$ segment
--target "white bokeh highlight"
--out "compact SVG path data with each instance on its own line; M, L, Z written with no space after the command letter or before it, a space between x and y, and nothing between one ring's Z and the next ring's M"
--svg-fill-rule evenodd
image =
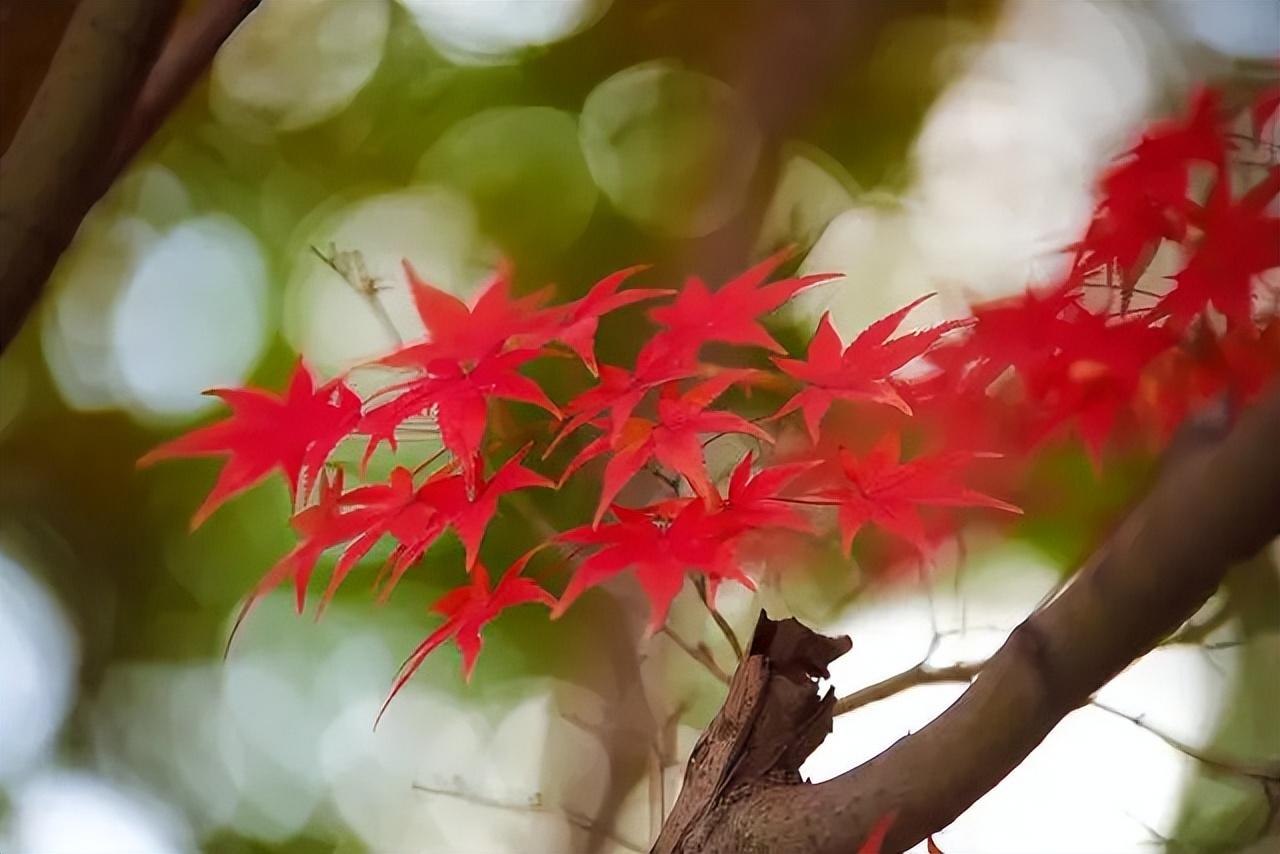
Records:
M937 291L941 296L917 316L923 321L961 314L970 300L1005 295L1054 275L1068 260L1063 250L1081 234L1093 207L1093 180L1108 160L1123 149L1153 106L1168 47L1139 9L1118 3L1021 1L1008 4L992 38L977 45L960 75L932 106L912 153L917 180L901 200L892 204L865 202L835 218L802 264L803 272L846 272L848 281L803 295L798 304L813 316L829 308L841 333L848 338L875 319L926 292Z
M212 65L210 99L216 117L246 132L268 133L295 131L331 118L347 107L377 71L385 46L391 18L390 0L266 0L248 17L219 50Z
M16 559L0 549L0 734L0 785L13 784L48 755L72 703L79 656L74 629L55 600Z
M515 62L520 52L562 40L591 26L608 10L609 0L444 0L400 0L431 44L450 61L464 66Z
M140 262L114 306L111 346L123 393L136 415L155 419L189 417L211 408L215 401L201 393L208 388L240 385L264 351L269 333L266 257L256 237L236 221L223 215L210 215L183 222L159 239Z
M44 854L178 854L196 850L190 831L174 811L144 793L127 789L115 783L88 773L52 769L32 779L15 793L10 828L11 838L6 850Z
M435 287L466 296L490 274L498 256L478 234L475 213L464 195L441 187L422 187L361 198L303 225L286 291L283 327L288 342L320 371L333 374L390 351L397 345L368 303L340 276L313 254L312 245L321 251L359 252L368 274L379 284L378 298L403 341L421 340L425 332L415 309L401 261L407 259L422 278Z

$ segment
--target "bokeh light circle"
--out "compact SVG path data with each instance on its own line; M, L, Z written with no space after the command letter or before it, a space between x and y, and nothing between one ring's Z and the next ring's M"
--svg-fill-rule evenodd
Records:
M724 82L666 60L628 67L600 83L586 97L580 120L582 146L591 174L617 210L644 229L665 237L700 237L720 227L741 208L762 147L760 131L739 96Z

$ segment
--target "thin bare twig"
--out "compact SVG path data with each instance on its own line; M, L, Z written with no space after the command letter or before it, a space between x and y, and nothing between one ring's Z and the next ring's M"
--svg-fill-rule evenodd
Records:
M1125 720L1151 734L1172 748L1205 765L1220 771L1265 782L1280 782L1280 759L1267 762L1256 763L1225 756L1213 751L1195 747L1165 732L1146 721L1145 715L1132 715L1100 701L1094 696L1088 703L1093 707Z
M646 848L620 836L614 831L599 828L589 817L564 807L553 807L542 803L540 795L535 795L526 802L507 802L474 793L464 792L430 786L415 782L411 785L414 790L433 795L451 798L485 807L513 811L553 814L561 816L570 824L584 831L601 833L611 841L629 850L637 852L646 852Z
M1233 615L1228 603L1223 602L1206 618L1197 622L1187 622L1162 642L1160 646L1187 645L1194 645L1203 644L1213 632L1228 622Z
M346 283L364 300L382 325L389 338L397 348L403 346L403 339L378 295L386 286L381 285L377 278L368 273L362 255L358 250L340 251L331 243L327 255L314 245L309 246L313 253Z
M960 663L938 667L922 662L907 670L868 686L838 699L833 709L833 715L837 716L887 698L910 688L922 685L951 682L968 683L979 673L986 661L970 663Z
M687 654L691 658L700 664L714 677L719 681L727 685L731 682L730 676L720 667L707 647L702 644L695 646L686 641L668 625L664 625L660 631L672 640L674 644Z

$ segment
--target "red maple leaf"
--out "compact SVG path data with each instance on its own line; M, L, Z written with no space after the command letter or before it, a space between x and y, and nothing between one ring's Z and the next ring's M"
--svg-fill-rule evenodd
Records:
M593 422L602 412L609 411L609 434L617 436L636 408L652 389L673 381L687 378L695 373L694 367L680 367L653 362L647 369L634 372L608 365L601 365L598 384L578 395L564 407L564 415L569 416L544 454L544 458L550 455L561 442L582 427Z
M490 587L488 571L478 563L470 572L469 583L446 594L430 606L431 611L444 617L445 621L416 647L401 667L378 716L379 721L391 701L417 670L428 655L451 638L461 653L464 679L469 682L483 644L482 629L506 609L528 603L539 603L549 606L555 605L555 598L529 578L522 577L522 573L533 553L530 552L511 565L499 580L496 586Z
M396 447L395 430L407 420L422 415L433 415L444 445L461 463L464 476L470 484L476 479L475 463L481 450L487 419L487 404L490 399L505 399L531 404L558 416L558 410L534 381L518 373L519 367L538 355L537 350L515 350L484 357L468 371L454 360L438 359L426 366L422 376L385 389L381 393L400 392L393 400L370 409L360 420L357 431L370 437L364 457L365 463L383 440Z
M747 453L734 469L729 480L727 495L721 503L716 518L721 529L735 534L768 528L780 528L803 532L811 532L813 527L808 518L798 512L781 494L799 476L819 465L820 461L807 461L767 467L752 475L754 455Z
M865 524L872 523L910 543L923 555L930 551L925 529L918 512L919 506L984 507L1015 513L1022 512L1017 507L963 486L958 479L962 469L975 457L973 453L955 452L917 457L906 463L900 462L900 441L897 433L889 433L868 453L860 458L847 449L840 449L838 457L840 475L838 485L819 490L816 494L837 504L843 551L850 554L852 541Z
M1236 325L1252 324L1252 282L1257 274L1280 266L1280 218L1266 215L1266 209L1280 193L1280 167L1271 167L1265 179L1233 204L1227 181L1219 179L1212 192L1200 222L1203 233L1185 267L1173 277L1175 286L1156 306L1156 316L1167 316L1176 328L1184 328L1211 304Z
M365 528L344 552L335 569L323 602L328 602L346 575L383 535L390 535L398 542L389 559L389 576L379 597L385 600L404 573L446 529L452 527L463 545L468 569L476 566L480 544L486 529L496 512L498 499L505 494L525 488L553 486L551 481L520 465L528 450L527 446L514 455L489 479L480 479L471 490L465 475L456 473L453 463L435 473L415 489L410 471L401 467L393 471L390 483L355 489L342 498L342 505L366 515Z
M909 312L931 295L920 298L869 326L845 348L831 322L829 313L823 315L808 349L806 361L775 357L774 361L783 372L805 383L805 387L786 402L772 418L780 418L796 410L801 411L812 442L818 443L821 419L836 400L862 400L890 405L910 415L911 410L890 381L890 376L911 361L927 352L945 333L960 326L963 322L950 322L888 340Z
M973 321L966 336L944 343L932 352L931 358L957 377L964 376L958 386L985 389L1010 367L1026 378L1053 352L1053 344L1069 333L1068 310L1078 307L1078 294L1067 285L1060 285L1042 292L1029 288L1022 294L977 304L972 307Z
M1208 326L1196 327L1191 337L1179 347L1162 353L1143 374L1140 401L1152 418L1158 437L1168 439L1187 416L1223 397L1234 407L1244 406L1254 401L1264 388L1280 374L1280 317L1273 317L1260 329L1251 324L1234 326L1221 335L1214 334Z
M414 486L412 472L400 466L393 470L388 482L357 487L344 493L341 472L322 485L319 503L297 513L292 521L301 541L266 573L248 596L237 621L238 626L257 601L291 577L295 584L297 612L304 611L306 590L317 561L326 550L346 544L316 614L322 613L348 574L383 536L391 536L397 543L388 560L390 576L380 595L385 599L403 574L445 530L452 528L465 548L467 568L476 566L480 543L502 495L521 489L552 486L548 480L520 465L528 447L515 454L489 480L481 480L473 494L468 491L464 478L452 463L428 477L419 487Z
M1027 381L1028 395L1043 407L1042 427L1034 438L1042 439L1063 423L1074 420L1087 449L1096 465L1102 448L1121 412L1127 411L1134 401L1144 368L1173 342L1173 334L1163 327L1153 326L1143 317L1136 316L1114 323L1107 316L1080 311L1064 328L1056 348L1034 369Z
M733 385L754 373L748 370L727 370L681 393L675 383L663 387L658 403L657 421L636 417L629 418L618 433L609 432L587 445L570 463L562 477L562 482L587 461L610 452L613 454L605 469L601 496L594 519L596 525L620 490L651 458L682 476L699 496L713 497L714 489L707 473L700 435L731 433L751 435L763 441L773 441L768 433L735 413L724 411L707 411L706 407Z
M694 360L702 345L709 342L756 346L778 353L785 351L760 325L760 318L776 309L801 290L837 278L837 274L822 274L791 278L765 284L768 277L790 254L790 250L784 250L763 261L712 292L697 276L689 278L673 303L650 310L650 318L666 328L647 343L638 360L640 367L656 361L684 364Z
M594 351L594 344L600 318L604 315L631 304L676 293L669 289L650 289L638 288L619 292L620 285L634 274L647 268L642 264L613 273L597 282L587 294L578 300L548 310L548 328L544 334L548 340L557 340L571 349L595 376L599 371Z
M1221 170L1227 146L1217 92L1202 89L1193 99L1191 113L1185 120L1161 122L1150 127L1126 158L1111 169L1102 180L1103 197L1083 240L1078 244L1075 271L1080 275L1100 268L1118 273L1122 290L1131 289L1164 238L1182 240L1193 204L1188 197L1190 167L1196 162L1210 163Z
M632 568L651 605L647 634L651 635L664 624L671 602L681 589L687 572L700 573L714 583L729 577L754 590L754 584L737 566L734 557L735 542L714 524L707 523L709 512L701 499L679 499L633 510L615 506L611 509L619 521L597 526L585 525L560 534L558 540L597 549L575 568L573 576L552 612L552 619L558 618L584 591Z
M160 460L182 457L227 455L231 457L221 471L216 482L190 523L193 530L224 502L255 485L277 469L285 475L295 500L299 491L308 492L304 474L317 471L334 447L353 429L360 413L360 398L339 378L315 389L312 375L300 359L293 371L284 396L256 388L216 389L205 392L220 398L233 410L229 418L193 431L154 449L139 459L138 466L148 466Z
M492 280L482 289L472 309L456 296L429 285L418 276L410 263L405 259L403 265L418 314L427 334L427 340L401 348L378 362L391 366L425 368L439 360L451 360L465 365L474 363L503 349L513 337L536 330L546 322L539 308L551 294L548 288L529 296L513 300L510 295L510 267L505 263L500 266Z
M343 496L344 472L339 468L329 477L322 476L317 502L292 516L291 522L299 537L299 543L271 568L254 587L243 603L227 642L228 649L244 620L260 599L291 577L294 583L297 613L303 612L306 593L315 565L325 551L359 536L368 526L371 517L369 513L344 512L341 502Z

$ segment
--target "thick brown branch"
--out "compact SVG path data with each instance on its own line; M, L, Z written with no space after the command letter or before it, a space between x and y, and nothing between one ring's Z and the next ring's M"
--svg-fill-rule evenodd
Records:
M1212 595L1230 566L1256 553L1280 532L1280 387L1274 388L1228 432L1223 419L1201 421L1183 434L1151 491L1063 590L1021 624L954 704L925 728L901 739L878 757L832 780L816 785L801 783L792 775L756 774L744 785L723 787L682 827L665 834L661 851L740 852L786 851L815 854L855 851L881 818L896 815L884 849L900 852L947 825L1015 768L1068 713L1088 702L1095 691L1185 622ZM730 707L744 673L757 673L769 664L753 654L746 659L730 690L730 699L708 733L714 733L722 718L739 719L743 710ZM803 729L806 744L823 725L818 721ZM752 698L757 707L770 701L767 693ZM796 751L785 750L791 766ZM691 765L686 787L696 771Z
M83 0L70 21L48 71L22 123L0 162L0 352L15 337L57 260L80 224L82 217L101 192L99 180L104 151L110 150L125 116L121 106L131 104L179 6L178 0Z
M115 140L111 155L99 179L102 192L106 189L159 128L167 116L175 109L212 61L218 49L253 9L259 5L260 0L205 0L179 19L150 70Z
M14 339L43 289L44 284L86 214L199 78L224 40L257 4L259 0L206 0L180 21L167 40L166 36L181 4L180 0L80 0L47 73L0 165L0 353Z

